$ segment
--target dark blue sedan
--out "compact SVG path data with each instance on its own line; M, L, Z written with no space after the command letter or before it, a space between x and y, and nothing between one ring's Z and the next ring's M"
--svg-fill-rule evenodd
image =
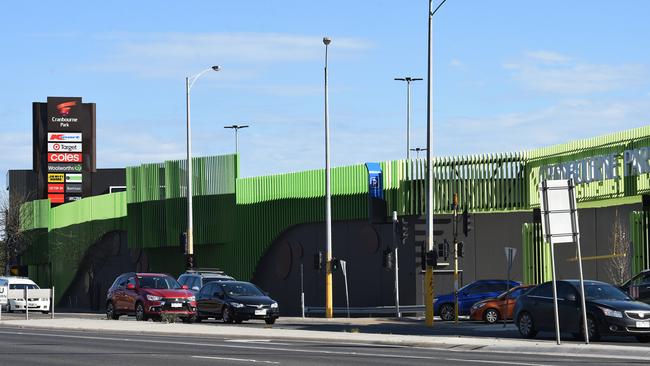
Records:
M521 284L515 281L510 281L509 287L507 280L478 280L467 285L458 290L459 315L469 315L471 307L476 303L487 298L496 297L507 290L508 287L512 288ZM439 296L434 299L434 314L438 316L443 320L448 321L454 319L454 292Z

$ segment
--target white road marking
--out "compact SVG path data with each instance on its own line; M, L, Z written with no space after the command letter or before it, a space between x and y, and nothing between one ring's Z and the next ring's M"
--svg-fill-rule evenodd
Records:
M551 365L545 364L530 363L518 362L494 361L483 360L469 359L446 358L445 358L446 361L471 362L476 363L499 364L502 365L510 365L533 366L549 366Z
M226 339L225 342L238 343L260 343L274 345L292 345L289 343L285 343L275 342L269 339Z
M233 361L237 361L255 363L277 364L279 364L279 362L263 360L247 359L231 358L227 357L207 356L191 356L192 358L205 359L224 360Z

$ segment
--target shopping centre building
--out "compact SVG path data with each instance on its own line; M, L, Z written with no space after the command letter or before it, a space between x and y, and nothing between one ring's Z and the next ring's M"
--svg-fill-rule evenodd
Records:
M459 238L464 242L464 254L459 263L464 284L477 279L506 278L505 246L519 249L512 271L513 279L532 284L550 279L550 248L542 242L538 184L544 179L574 179L576 186L585 278L613 281L612 268L628 262L633 273L648 267L648 218L650 186L650 126L615 133L524 152L434 158L433 164L434 240L439 243L453 240L451 206L454 193L458 195L461 208L467 207L473 218L473 230ZM104 171L90 167L85 178L95 182L80 199L54 206L48 198L32 200L21 206L22 227L30 233L31 243L21 259L30 277L43 287L56 286L59 306L102 310L107 289L118 274L128 271L166 272L176 276L184 271L185 258L181 244L187 221L186 160L176 160ZM220 268L238 279L253 281L280 302L283 315L299 314L302 282L307 306L324 305L324 271L314 269L314 255L325 248L324 169L246 178L240 177L238 155L193 158L193 200L195 260L199 267ZM394 274L382 265L385 250L398 246L401 304L422 304L422 244L425 240L426 160L413 158L332 168L333 256L346 261L350 306L394 305ZM556 264L559 278L577 277L576 245L561 245L556 247ZM9 171L7 184L13 195L36 186L35 171ZM438 266L434 279L436 293L451 290L451 266ZM345 306L345 288L341 271L334 273L334 306ZM392 214L396 210L405 237L395 239ZM623 242L615 245L617 221L622 228ZM124 192L108 193L111 186L125 186Z

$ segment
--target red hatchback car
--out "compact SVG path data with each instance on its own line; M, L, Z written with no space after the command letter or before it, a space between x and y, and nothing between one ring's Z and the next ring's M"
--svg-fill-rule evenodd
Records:
M196 318L196 303L194 294L185 286L181 286L174 278L166 274L146 273L126 273L117 277L107 293L106 312L108 319L118 319L120 315L135 315L137 320L145 321L151 318L158 318L163 314L174 314L178 316L185 322L194 322Z

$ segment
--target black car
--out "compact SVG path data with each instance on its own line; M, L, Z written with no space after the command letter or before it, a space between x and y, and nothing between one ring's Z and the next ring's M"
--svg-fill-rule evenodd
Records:
M277 302L272 299L257 287L251 283L239 281L217 281L208 283L202 287L197 296L198 321L208 318L222 319L224 323L240 323L245 320L256 319L263 319L268 324L273 324L279 316L279 311Z
M630 297L638 301L650 304L650 270L644 270L629 280L620 287L623 291L627 293Z
M190 291L192 291L196 295L203 286L208 283L214 281L220 281L235 280L234 278L228 275L223 271L219 270L205 269L198 269L196 270L189 270L179 276L178 281L181 285L186 285Z
M650 305L641 302L635 301L616 287L609 284L597 281L584 281L586 297L587 322L590 339L596 341L604 334L636 336L640 342L650 342ZM514 315L519 332L526 338L532 338L540 331L555 331L554 308L552 286L552 282L546 282L520 296L515 306ZM583 333L580 291L580 282L576 280L559 280L557 284L558 308L560 327L560 331L570 333L577 338L581 338Z

